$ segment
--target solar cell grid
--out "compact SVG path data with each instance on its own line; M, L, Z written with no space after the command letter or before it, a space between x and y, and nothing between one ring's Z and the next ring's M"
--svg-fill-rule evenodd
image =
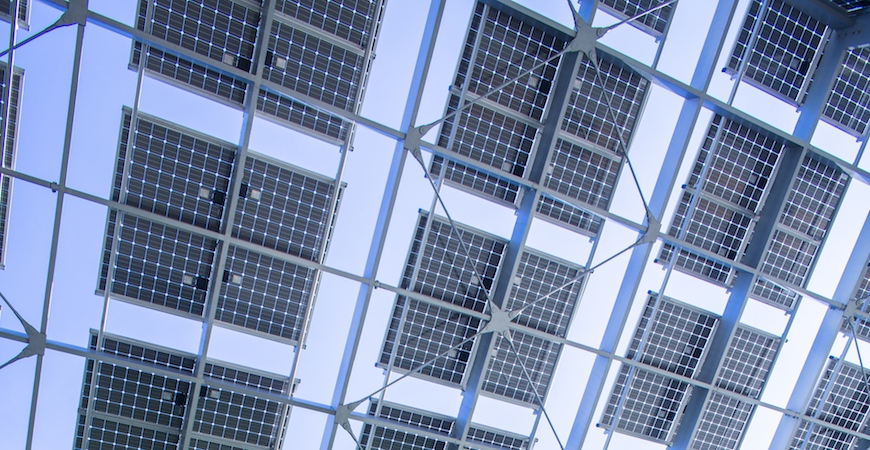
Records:
M203 390L206 395L200 395L194 419L193 429L195 432L207 434L240 442L266 447L272 446L277 432L280 428L279 424L284 406L277 402L253 396L207 386L203 384Z
M784 208L778 223L816 240L820 240L824 237L837 209L841 197L845 191L848 178L836 167L819 161L811 156L806 156L796 176Z
M513 205L517 201L519 194L519 185L490 175L467 166L437 156L433 158L430 173L435 177L443 176L444 179L452 182L476 195L481 195L485 198L493 200L500 203ZM443 175L439 175L443 171Z
M603 52L598 52L598 64L603 85L596 76L596 68L587 57L580 64L561 127L564 132L574 135L600 148L617 153L624 151L620 143L620 135L624 142L628 144L643 103L649 81ZM608 111L608 97L613 109L612 113Z
M766 8L762 11L762 0L754 0L751 4L727 68L732 73L736 73L740 70L741 64L745 62L745 77L765 88L775 95L796 104L801 104L810 81L814 67L829 33L825 24L789 4L781 0L769 0ZM753 31L758 20L762 21L753 37Z
M140 361L176 370L190 374L194 371L195 360L193 356L187 356L160 349L144 347L144 346L104 336L104 343L101 350L103 352L128 358L133 360ZM92 331L90 342L90 349L96 350L97 337L96 333Z
M736 450L742 440L742 435L753 412L753 405L718 392L711 392L705 405L690 448L694 450Z
M753 222L753 218L703 197L697 199L695 205L691 205L692 195L689 191L684 191L669 232L671 236L677 237L687 243L712 252L731 260L737 260L740 255L743 244ZM686 222L686 217L691 208L691 219Z
M603 222L599 217L556 199L542 195L537 207L537 213L543 218L556 224L580 233L585 235L596 236Z
M859 13L862 11L867 9L870 5L867 0L830 0L836 4L850 13Z
M624 19L642 14L663 3L663 0L600 0L599 5L606 11L615 15L620 19ZM649 32L654 35L661 35L666 29L672 13L674 5L670 4L629 23Z
M454 231L449 223L436 218L430 219L428 214L421 214L401 285L402 287L482 313L486 307L487 291L491 289L501 261L501 257L507 246L506 241L459 227Z
M510 296L504 306L507 311L516 311L530 304L535 304L526 309L515 319L516 323L555 335L564 337L571 318L575 303L579 298L583 282L580 280L562 289L543 301L538 300L543 296L549 294L569 281L575 279L581 272L581 267L574 265L569 265L548 259L543 256L525 251L521 257Z
M466 43L465 54L472 53L476 45L475 59L469 74L467 65L461 66L454 85L460 89L467 80L467 91L476 95L483 95L541 63L565 47L565 41L541 29L523 22L504 11L478 3ZM486 98L538 121L542 117L559 59L551 62L490 95Z
M153 450L166 450L177 449L179 442L179 435L150 429L143 427L121 423L98 417L94 417L89 432L88 450L137 450L145 448Z
M681 407L691 395L692 387L675 379L637 368L632 372L629 386L629 366L623 365L618 376L612 393L603 413L601 424L608 428L616 427L620 431L638 436L658 442L668 443L678 422ZM615 417L619 407L619 417Z
M870 117L870 74L870 48L860 47L847 50L823 112L824 118L835 125L858 137L863 136Z
M349 111L353 111L357 108L356 97L361 80L364 61L360 55L313 35L279 21L273 21L270 37L269 49L263 74L264 78L300 93Z
M320 255L320 245L326 234L331 218L329 212L331 197L334 193L333 184L323 179L266 160L260 157L248 157L246 161L243 179L243 194L239 200L232 236L260 245L317 262Z
M20 26L27 28L29 4L30 0L19 0L18 9L18 21L21 22ZM12 5L12 0L5 0L0 3L0 17L3 20L8 22L10 18L10 12Z
M532 405L537 408L540 404L537 396L544 400L550 383L561 348L559 344L524 333L512 331L513 348L504 336L500 334L496 337L493 350L490 354L490 359L482 387L483 391L513 399Z
M360 438L360 443L366 448L388 450L446 450L446 442L434 438L380 426L373 427L371 424L365 423ZM437 432L447 435L453 427L453 421L445 418L436 417L384 404L380 408L379 417ZM373 416L377 415L378 403L373 401L370 405L368 415Z
M786 309L792 309L797 303L800 298L797 294L778 285L770 281L759 277L753 287L751 294L754 297L778 307Z
M23 73L19 70L13 69L13 73L11 78L10 101L8 112L8 125L6 129L6 143L0 151L0 163L6 168L14 168L16 146L15 141L17 135L19 106L21 93L21 78ZM5 262L5 252L7 236L7 228L10 198L12 193L12 178L4 174L0 174L0 266ZM0 64L0 92L5 90L6 64ZM5 108L5 98L0 98L0 108ZM27 3L21 1L22 5Z
M717 386L739 394L759 399L780 344L780 339L757 332L738 326L733 336L724 359L721 364L715 382Z
M592 151L559 138L554 149L550 164L552 171L546 178L545 183L546 187L590 205L606 209L609 205L620 169L620 162L614 159Z
M396 345L392 366L409 372L443 354L447 354L418 371L418 373L456 384L461 382L470 359L473 341L469 341L455 349L451 349L476 333L482 324L477 318L415 300L398 297L388 329L379 362L383 366L389 366L391 353ZM397 342L397 333L404 313L404 326Z
M509 450L525 450L529 448L529 439L524 437L518 437L511 436L495 431L491 431L483 428L475 427L470 427L468 432L467 439L469 443L476 442L487 444ZM472 449L475 447L464 447L467 449Z
M190 448L197 450L245 450L241 448L220 443L211 442L201 439L191 438L190 443Z
M306 129L312 130L336 141L344 141L350 126L339 117L330 114L289 98L284 97L272 92L261 89L257 102L257 110L275 118Z
M120 216L120 225L118 251L115 260L110 259L114 227L117 215L113 210L109 214L107 236L103 254L103 263L98 288L104 290L108 281L108 271L113 270L111 292L128 298L135 299L170 309L195 315L202 315L213 261L217 244L215 240L156 223L123 212Z
M122 179L128 152L131 156L129 174L124 202L137 208L215 231L219 231L235 154L234 147L198 136L173 124L165 124L158 120L142 115L138 116L133 138L133 149L127 149L131 117L129 111L125 111L122 126L114 184L113 200L120 200L120 191L124 183Z
M802 286L807 279L815 257L819 248L817 244L779 230L775 230L760 268L761 272L782 281Z
M379 13L377 1L369 0L341 0L337 1L317 0L304 0L298 1L278 0L275 6L276 10L350 42L360 47L365 47Z
M870 395L864 382L860 367L844 361L840 361L832 357L829 361L820 379L806 412L808 416L816 415L820 420L855 431L862 429L870 404ZM793 438L791 445L792 449L806 448L811 449L830 449L849 448L857 440L856 436L815 424L802 420Z
M308 305L308 301L315 279L316 271L233 246L230 246L227 257L226 269L216 312L215 319L290 340L298 340Z

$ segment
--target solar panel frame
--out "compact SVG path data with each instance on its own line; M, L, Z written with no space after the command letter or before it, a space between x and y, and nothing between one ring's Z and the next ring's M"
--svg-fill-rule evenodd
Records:
M604 220L597 216L582 209L552 197L542 194L536 208L536 217L556 225L590 237L596 237L603 225Z
M609 14L613 15L619 19L624 20L636 16L649 10L657 6L656 3L661 3L661 1L651 0L600 0L599 7ZM628 22L633 26L654 36L662 36L667 30L674 6L672 4L661 8L638 19Z
M830 93L823 110L822 120L858 138L862 137L865 133L870 116L870 96L867 92L870 87L870 49L863 47L856 47L845 51Z
M19 122L19 113L24 70L13 67L11 80L10 101L8 112L8 125L6 129L6 142L0 150L0 163L5 168L14 169L17 153L17 141ZM11 201L13 185L13 179L5 174L0 174L0 268L5 267L8 235L8 224L11 219L9 206ZM8 66L0 63L0 92L5 90L6 71ZM5 108L5 98L1 98L0 103L0 108Z
M511 330L512 347L504 335L498 334L495 339L481 388L483 392L491 394L499 398L517 402L524 406L539 409L546 398L554 373L556 364L561 353L562 345L527 333Z

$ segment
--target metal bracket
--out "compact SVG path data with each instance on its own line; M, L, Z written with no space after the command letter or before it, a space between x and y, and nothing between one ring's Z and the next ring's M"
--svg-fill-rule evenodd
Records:
M649 211L647 214L647 228L644 234L641 238L639 242L641 244L652 243L656 242L661 231L662 226L661 221L654 217Z
M406 134L404 141L404 148L411 153L411 154L421 165L425 166L425 162L423 160L421 148L422 137L429 131L429 127L424 126L410 128Z
M345 405L340 405L337 407L334 415L335 419L335 423L339 425L348 432L352 434L352 429L351 429L349 420L352 413L363 401L358 401Z
M44 355L46 344L46 335L40 332L23 318L6 298L0 292L0 297L9 307L22 325L27 335L27 344L23 350L17 355L5 363L0 366L1 369L21 359L36 355Z
M500 334L507 337L509 336L509 328L512 318L510 312L502 310L490 302L490 319L481 332L482 333L491 332Z

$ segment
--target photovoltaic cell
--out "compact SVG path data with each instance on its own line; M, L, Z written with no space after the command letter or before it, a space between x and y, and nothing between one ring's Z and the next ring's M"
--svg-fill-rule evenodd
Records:
M747 125L716 115L713 119L690 175L668 233L686 243L712 252L732 261L739 261L753 226L754 217L762 209L765 190L769 184L782 148L782 143ZM718 283L729 283L732 269L726 265L695 254L682 248L677 255L676 267L680 269ZM659 257L659 261L670 262L675 250L674 246L665 244Z
M94 416L89 431L89 439L88 450L138 450L147 448L153 450L166 450L177 449L180 441L180 435L114 421Z
M869 263L858 286L854 297L857 301L858 307L861 311L866 312L870 311L870 265ZM862 318L856 317L845 317L842 327L842 331L851 333L851 328L847 322L854 319L855 337L866 340L870 340L870 322Z
M373 0L340 0L336 1L320 0L304 0L298 1L278 0L275 7L278 11L350 42L362 48L366 46L381 13L378 9L378 2Z
M18 127L18 118L21 93L21 79L23 72L14 68L11 79L10 102L8 113L8 124L6 128L6 143L0 151L0 162L5 168L14 169L16 142ZM5 264L5 254L9 216L9 205L12 192L12 178L4 174L0 174L0 265ZM8 66L0 63L0 93L5 90L6 71ZM0 108L5 108L5 98L0 98ZM19 4L26 5L26 1Z
M542 195L537 207L537 212L540 217L553 223L567 228L585 235L595 236L599 231L603 221L598 217L590 213L566 203L544 195Z
M863 429L870 404L870 395L864 382L860 367L831 357L806 411L807 416L818 414L818 419L853 431L858 431ZM831 449L850 449L859 438L856 436L801 420L790 447L795 450L802 449L816 450ZM825 394L830 386L829 393Z
M18 20L25 28L27 25L28 11L30 4L30 0L19 0L18 11ZM12 5L12 0L5 0L0 3L0 19L8 22L10 18L10 12Z
M526 437L514 436L510 436L502 432L471 426L466 437L469 442L478 442L510 450L525 450L529 448L529 439ZM469 449L473 449L473 447L465 447Z
M626 356L641 363L659 368L681 376L693 377L703 359L707 345L714 332L718 319L711 315L664 298L658 300L656 294L650 294L631 342ZM687 383L637 367L633 371L629 365L623 365L618 376L602 418L602 424L609 428L615 425L618 430L663 443L669 443L678 423L683 404L691 394L691 388Z
M497 9L478 2L471 24L454 84L459 90L467 83L468 92L477 96L483 95L545 61L564 48L566 41ZM536 120L541 120L559 61L558 58L485 98L489 100Z
M860 13L870 7L870 4L868 4L867 0L830 0L835 4L846 10L849 14L856 14Z
M866 47L860 47L847 50L823 112L823 117L836 126L858 137L863 136L870 118L870 80L870 50Z
M125 190L124 203L146 211L215 231L219 231L229 186L235 152L235 148L215 140L202 137L181 128L144 115L139 115L133 136L134 147L128 149L131 114L125 110L123 121L113 189L113 200L120 201L120 192L124 187L123 174L128 151L130 153L129 176Z
M621 19L625 19L637 16L650 10L664 2L661 0L600 0L598 5L607 12L612 14ZM673 10L674 4L670 4L629 23L635 26L654 35L661 35L665 30L670 19Z
M795 293L772 282L759 277L756 282L751 293L753 297L769 303L775 306L786 309L792 309L797 303L801 297Z
M545 183L546 187L587 204L604 209L608 209L620 168L620 162L614 158L606 156L600 153L591 151L562 139L559 139L554 149L550 164L551 172L546 178Z
M812 77L812 72L826 40L828 33L826 25L782 0L770 0L766 9L762 10L762 0L753 0L751 4L726 69L731 73L739 73L741 64L745 64L745 78L777 96L796 104L801 104Z
M257 28L260 20L259 8L247 6L243 3L230 0L207 0L203 2L192 2L188 0L153 0L153 15L150 23L146 24L147 1L140 0L137 27L156 37L195 52L220 64L236 67L247 72L252 72L252 61ZM145 62L147 69L241 106L244 100L246 83L191 61L148 47ZM141 44L134 43L132 63L135 68L140 62L142 49Z
M331 199L334 194L333 183L257 157L248 157L244 171L242 193L234 221L233 236L259 245L314 261L319 261L321 241L326 238L331 218L329 212Z
M107 236L103 254L103 263L98 288L105 291L109 270L113 270L111 293L198 316L203 314L217 241L185 231L146 220L129 214L121 213L118 252L115 259L111 260L111 252L113 233L118 214L113 210L109 214Z
M759 399L780 343L781 339L738 326L730 343L715 380L715 385L726 390ZM691 447L696 450L733 450L737 448L754 409L754 405L720 392L711 392L706 401Z
M641 109L649 82L639 74L603 52L598 52L598 63L603 84L596 75L596 68L587 57L580 64L561 127L562 131L574 135L595 146L615 153L624 151L620 143L620 135L625 143L628 144ZM608 112L608 98L610 99L613 112Z
M551 260L544 256L524 251L521 257L509 298L504 306L507 311L517 311L529 305L514 321L519 324L558 336L564 337L583 284L582 279L560 290L555 290L581 275L581 266L565 264ZM541 301L542 296L553 294Z
M349 127L348 123L344 122L341 118L309 106L289 98L280 96L276 93L261 89L257 101L257 110L281 120L316 132L338 141L343 141L346 137Z
M465 189L476 195L483 194L484 197L500 203L513 205L517 201L519 193L519 185L496 177L456 162L447 160L439 156L434 156L430 170L433 177L438 177L443 169L443 178L457 184L461 188Z
M298 340L308 306L309 296L313 288L316 271L233 246L230 246L227 257L226 269L215 316L216 320L236 325L294 341Z
M482 387L483 391L502 396L532 405L536 408L542 407L535 393L543 400L546 395L562 345L538 337L516 331L512 331L513 348L504 336L500 334L496 337L493 350L490 354L490 360Z

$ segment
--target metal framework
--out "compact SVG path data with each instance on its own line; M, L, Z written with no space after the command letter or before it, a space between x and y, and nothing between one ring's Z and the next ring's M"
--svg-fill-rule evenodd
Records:
M384 124L362 106L377 63L375 53L393 7L383 0L133 0L128 24L81 0L14 0L0 7L10 37L0 72L0 160L0 289L4 305L0 348L25 348L0 367L0 377L32 360L28 376L0 389L15 399L3 405L27 421L17 435L26 450L55 444L39 434L55 399L49 397L59 355L83 375L65 440L75 448L296 449L300 428L323 449L544 449L614 448L649 443L681 449L756 448L745 440L761 415L776 418L770 449L866 448L870 392L858 342L870 340L870 209L865 205L849 220L839 211L852 190L865 193L870 179L865 151L868 129L868 20L863 2L763 0L717 2L690 79L675 77L658 68L681 1L561 1L572 28L508 0L479 0L469 7L443 107L435 121L420 119L440 35L449 30L451 0L431 0L400 125ZM98 132L118 129L107 193L97 194L76 184L77 125L89 111L78 104L90 31L98 27L129 44L129 59L118 62L136 76L134 100ZM39 152L22 132L30 97L42 101L25 74L43 69L30 59L14 57L55 29L69 26L74 39L66 116L61 134L56 179L15 161L20 151ZM70 212L83 203L106 212L88 223L103 230L89 298L101 311L98 323L77 324L81 342L56 332L56 306L69 301L57 290L74 272L65 261ZM242 117L237 143L140 111L148 82L201 97ZM117 301L202 325L195 352L107 332ZM263 119L302 146L317 140L339 150L329 174L295 155L251 150ZM664 134L654 181L645 180L643 127L659 90L682 102L672 130ZM29 209L51 210L44 282L17 279ZM224 335L286 349L288 372L279 374L213 357ZM845 262L833 295L813 292L812 280L835 225L859 231L838 255ZM813 335L801 367L786 402L765 397L790 336ZM760 88L767 101L801 107L791 130L744 112L735 100L744 83ZM345 174L363 159L378 161L376 207L362 212L348 197L354 187ZM650 65L598 42L616 27L629 27L635 38L653 40L657 49ZM329 401L296 392L305 372L328 360L337 367ZM829 152L813 139L820 120L859 142L853 155ZM373 223L360 261L329 260L357 232L353 221ZM317 355L317 330L326 327L340 341L334 355ZM795 315L826 308L817 330L793 329ZM391 153L382 146L350 153L368 134L396 142ZM513 212L513 223L496 225L486 212L467 211L457 197L483 211ZM485 412L493 406L528 413L512 425ZM320 292L344 282L355 285L343 304ZM720 67L731 84L725 101L710 88ZM752 313L784 311L783 326L767 325ZM337 303L348 308L344 325L326 326ZM691 298L684 286L701 286L718 299ZM432 387L411 396L396 395L398 384ZM57 21L21 40L18 34L59 14ZM592 28L597 10L618 22ZM540 243L541 233L564 237L565 245ZM407 188L426 206L408 208ZM607 312L592 313L598 295ZM449 396L446 407L428 391ZM386 308L377 289L395 300ZM563 369L579 366L582 379Z

